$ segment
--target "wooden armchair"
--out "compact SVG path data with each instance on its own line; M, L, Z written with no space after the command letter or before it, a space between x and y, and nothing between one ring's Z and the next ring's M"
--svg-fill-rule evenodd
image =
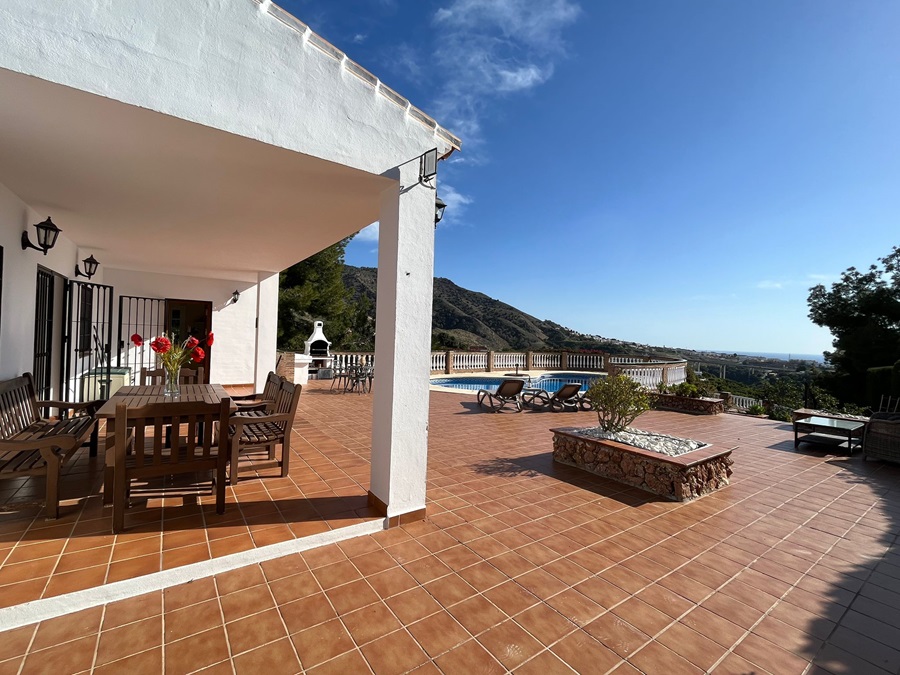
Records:
M302 386L282 380L275 399L275 404L270 412L239 412L231 416L228 434L230 441L230 459L229 482L233 485L237 483L240 470L240 454L255 450L267 453L267 459L261 462L255 458L249 469L255 470L274 466L281 467L281 477L287 476L289 468L291 431L298 404ZM281 460L275 460L275 445L281 445Z
M216 513L224 513L226 466L228 455L227 439L223 437L214 442L212 433L202 433L202 429L213 429L214 423L228 419L232 402L227 398L218 403L189 402L156 404L140 407L129 407L125 404L116 405L114 440L107 447L106 462L112 469L113 533L123 532L125 515L132 481L164 476L215 471Z
M275 373L270 370L262 392L250 394L233 396L232 399L238 406L239 412L258 411L265 411L270 412L274 406L283 379Z
M161 385L165 383L165 378L166 372L164 368L152 369L142 367L140 371L140 377L139 382L141 386L154 385ZM203 366L195 368L183 368L180 370L179 381L182 384L200 384L205 382L205 372Z

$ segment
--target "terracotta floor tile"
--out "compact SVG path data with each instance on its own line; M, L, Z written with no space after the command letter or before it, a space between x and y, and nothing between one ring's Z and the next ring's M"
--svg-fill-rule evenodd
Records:
M471 634L476 635L504 620L506 615L483 596L477 595L451 607L447 611L455 617Z
M536 604L539 599L514 581L508 581L484 593L484 596L500 609L508 615L513 616Z
M341 616L342 620L357 644L361 646L394 631L401 626L386 604L379 602Z
M614 614L608 613L601 616L585 626L584 630L602 644L615 652L622 658L627 658L650 640L649 636Z
M366 575L366 579L380 597L384 599L418 586L419 584L407 571L399 567L396 567L380 573L372 575Z
M170 612L217 597L215 582L212 578L200 578L179 586L167 588L163 593L164 608L166 612Z
M640 670L647 673L665 673L673 675L686 675L701 674L703 671L658 642L651 642L629 658L629 662Z
M712 640L689 628L684 623L677 623L669 627L656 640L702 670L707 671L726 653L726 649Z
M735 653L751 662L772 672L788 673L803 673L808 664L807 660L790 653L758 635L750 634L743 639L734 649Z
M542 650L544 646L511 619L490 628L484 633L478 636L477 640L499 661L506 667L511 670Z
M0 641L0 661L6 661L12 658L25 655L38 626L34 624L33 624L4 632Z
M94 656L96 644L96 636L93 635L42 650L30 652L26 657L21 671L23 675L42 675L48 673L74 673L88 670L91 666Z
M408 631L430 657L434 658L439 655L466 641L471 637L467 630L449 614L445 612L438 612L408 626Z
M97 650L96 665L104 665L124 658L162 645L162 616L159 615L102 632Z
M573 589L568 589L545 601L562 615L579 626L585 626L605 611L602 606Z
M501 675L507 671L484 647L475 640L470 640L437 658L435 662L443 673L479 673L479 675Z
M717 675L747 675L753 673L759 673L758 666L749 662L745 659L734 653L730 653L727 657L720 662L711 672Z
M637 598L631 598L618 605L611 610L614 614L639 630L651 636L655 635L672 622L672 618Z
M305 571L296 574L280 578L268 584L274 597L279 604L284 604L320 591L320 585L311 572Z
M283 605L278 607L290 634L295 633L336 617L337 616L331 604L323 593L317 593Z
M483 592L500 584L506 581L508 577L487 562L481 562L459 571L459 575L480 592Z
M398 630L361 647L362 652L366 660L376 675L396 675L406 672L427 661L428 657L408 633L404 630Z
M99 630L103 611L103 607L95 607L42 622L38 627L30 650L38 650L56 646L63 643L83 637L96 634Z
M391 610L404 625L410 624L440 611L441 607L433 597L424 588L414 588L410 590L388 598L385 602Z
M556 655L549 651L544 651L517 668L515 670L516 675L546 675L549 673L566 673L575 672L559 659Z
M304 668L308 669L348 652L355 650L355 644L339 619L334 619L291 635L293 642Z
M451 606L476 594L478 592L461 578L454 575L449 575L431 582L424 585L425 590L433 596L439 603L445 607Z
M161 614L163 593L156 591L112 603L106 606L103 619L103 630L107 630L130 623Z
M552 646L551 651L570 667L576 671L582 673L604 672L610 669L620 661L620 657L589 635L581 631L577 631Z
M267 585L261 584L219 597L226 623L275 607L275 603Z
M285 638L234 657L234 672L240 675L254 675L265 672L290 674L301 672L301 666L290 639Z
M163 669L163 648L159 646L104 665L95 667L92 672L96 675L116 675L122 673L160 673Z
M287 631L280 615L276 609L271 609L260 613L251 615L229 623L225 626L232 654L239 654L245 652L287 636Z
M577 626L548 605L541 603L515 616L514 620L544 645L551 645L561 638L576 630Z

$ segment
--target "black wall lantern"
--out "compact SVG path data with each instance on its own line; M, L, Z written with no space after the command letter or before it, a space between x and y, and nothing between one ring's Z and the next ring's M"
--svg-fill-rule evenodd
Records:
M78 265L76 263L75 274L76 278L82 276L89 279L93 277L96 272L99 265L99 262L92 256L82 260L84 267L84 272L82 273Z
M21 239L22 250L26 250L30 248L41 251L45 255L54 246L61 231L52 221L49 216L45 221L34 225L37 231L37 239L38 245L31 243L27 230L23 232Z
M232 299L231 297L232 304L234 304L238 302L240 296L240 292L238 290L234 290L232 294Z
M444 214L444 211L447 205L440 197L436 195L435 202L435 227L441 220Z

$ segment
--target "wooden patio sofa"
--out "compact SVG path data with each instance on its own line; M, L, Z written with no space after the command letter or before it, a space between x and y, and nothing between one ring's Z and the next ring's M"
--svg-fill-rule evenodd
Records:
M95 457L97 446L97 426L94 414L102 402L71 403L59 401L37 401L32 373L25 373L23 376L0 382L0 478L12 478L24 476L46 476L46 516L51 519L59 518L59 481L61 466L90 438L90 454ZM43 417L39 412L45 408L74 411L75 415L57 418Z

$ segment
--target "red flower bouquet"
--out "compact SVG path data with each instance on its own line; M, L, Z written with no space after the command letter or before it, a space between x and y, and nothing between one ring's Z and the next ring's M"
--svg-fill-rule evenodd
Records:
M173 337L164 334L153 338L150 342L150 347L156 354L166 373L165 396L177 396L179 392L179 379L180 369L190 361L202 363L207 353L200 347L201 341L191 335L179 344L173 341ZM144 339L138 334L133 334L131 338L132 343L139 347L144 345ZM203 342L208 346L212 345L214 338L213 333L209 333Z

